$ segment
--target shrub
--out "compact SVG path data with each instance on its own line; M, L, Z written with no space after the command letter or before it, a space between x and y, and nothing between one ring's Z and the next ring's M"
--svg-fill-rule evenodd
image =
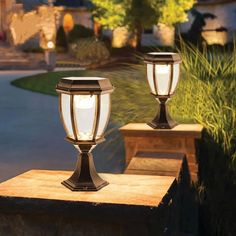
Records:
M66 34L62 26L60 26L57 32L57 38L56 43L57 49L58 47L60 51L63 51L63 49L67 50L68 49L68 45L69 43L73 43L82 38L92 37L94 34L93 30L89 28L87 28L81 25L75 25L73 29L66 36Z
M83 38L85 39L80 39L70 45L70 50L71 52L77 59L81 64L91 64L96 63L109 58L110 56L110 54L108 50L103 42L98 40L99 39L91 38Z
M66 35L62 26L60 26L57 32L56 45L57 49L59 48L61 50L65 49L66 51L68 48L68 47Z
M235 235L236 229L235 223L236 218L233 214L236 210L236 203L235 199L236 193L236 77L236 48L229 50L219 50L219 48L205 49L201 52L196 48L182 43L180 49L183 61L183 67L184 75L180 82L175 96L171 102L171 110L177 116L191 117L194 121L203 125L205 129L199 152L199 171L200 183L199 192L202 200L200 208L201 230L200 235ZM180 95L184 92L184 96Z
M78 40L82 38L86 38L94 36L94 33L92 29L84 27L85 26L79 25L75 25L73 29L73 30L68 33L68 43L72 43L77 41Z

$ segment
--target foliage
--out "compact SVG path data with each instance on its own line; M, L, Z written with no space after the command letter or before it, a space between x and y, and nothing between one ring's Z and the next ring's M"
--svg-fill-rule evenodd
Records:
M200 235L235 235L236 231L235 220L236 203L235 199L236 193L236 78L236 49L229 51L216 49L199 51L198 49L182 43L179 49L181 53L183 61L182 66L182 75L174 97L169 103L169 108L172 115L178 122L182 123L197 122L202 124L205 128L202 141L199 146L199 151L198 158L200 171L199 175L200 179L199 185L197 186L200 200L200 210L201 228ZM42 92L55 95L55 86L58 80L64 76L90 76L95 75L110 78L116 89L112 96L112 121L120 125L132 122L146 122L155 116L156 108L156 101L150 96L145 96L150 93L145 78L144 65L139 64L126 68L107 69L103 70L59 72L44 74L26 78L15 81L14 85L35 91Z
M140 46L141 42L141 36L142 32L145 27L150 27L154 24L157 17L158 8L152 8L149 2L155 1L153 0L109 0L103 1L97 0L93 0L94 5L95 3L95 8L94 12L95 20L105 27L113 30L114 29L120 26L128 26L130 31L134 34L134 38L137 40L136 46Z
M138 21L142 22L143 26L147 26L148 27L152 25L155 21L156 17L157 9L152 8L149 2L153 2L149 0L106 0L108 1L92 0L95 5L94 13L95 19L98 22L102 25L112 30L120 26L130 26L132 30L135 26L135 22Z
M95 5L94 13L93 11L95 21L99 22L102 25L112 30L120 26L121 26L125 25L126 9L126 8L123 2L122 1L112 0L101 1L99 0L92 0L92 1Z
M62 49L66 50L68 49L68 45L69 43L73 43L78 40L82 38L92 37L94 35L93 30L85 27L81 25L75 25L73 29L66 36L66 34L62 26L60 26L57 32L57 36L56 43L57 49L61 50Z
M167 0L163 1L149 0L109 0L103 1L97 0L93 0L95 7L94 12L95 20L105 27L113 30L114 29L120 26L128 26L129 28L134 34L137 41L137 45L140 46L141 40L141 35L144 29L145 28L149 28L158 22L160 22L172 26L176 23L183 22L187 20L187 15L186 11L192 7L196 0Z
M233 52L225 51L221 52L214 50L208 50L204 49L202 53L197 49L182 43L181 46L181 52L183 60L183 66L187 77L191 78L191 82L196 81L197 88L192 88L190 92L192 100L196 105L194 109L195 113L194 117L197 122L203 124L204 126L213 137L216 142L222 145L222 147L226 153L230 153L235 143L236 131L231 127L236 127L236 96L234 96L236 89L236 82L235 78L236 70L236 62L235 49Z
M198 189L201 202L200 212L201 226L201 230L200 235L235 235L236 231L235 222L235 216L231 213L236 211L236 204L235 200L236 192L236 95L236 81L235 77L236 73L236 61L235 46L233 50L219 50L219 48L205 49L201 52L196 48L182 43L180 49L183 60L183 67L185 75L185 82L184 89L178 88L185 92L185 97L176 96L176 105L181 103L181 108L186 109L184 112L188 113L192 112L194 120L204 125L205 129L199 150L200 184Z
M94 36L94 33L92 29L85 27L81 25L75 25L73 29L68 33L68 43L72 43L81 38L85 38Z
M187 10L191 9L196 2L196 0L165 0L163 4L159 4L159 8L160 14L159 22L170 26L174 26L177 23L181 23L186 21L188 20L187 16L188 18Z
M215 141L220 144L225 153L232 155L234 153L235 147L236 129L231 127L236 127L236 98L235 94L236 88L236 82L235 78L236 70L236 51L228 52L217 52L213 50L209 51L205 50L201 52L197 49L182 43L180 49L183 61L182 66L183 69L181 78L174 97L170 100L169 108L174 117L181 122L186 121L194 121L202 124ZM82 73L89 73L110 78L117 86L116 93L122 92L118 97L121 102L115 101L113 106L119 106L114 110L119 111L120 114L114 117L115 121L121 124L134 121L146 121L155 114L155 100L150 96L143 96L144 92L148 95L149 91L146 84L144 66L142 65L134 65L126 69L118 69L95 71L87 71ZM38 80L27 78L19 80L18 85L25 87L25 83L29 83L33 90L38 83L42 83L41 79ZM81 47L91 49L90 42L96 45L101 43L95 40L89 41L86 39ZM77 49L78 53L83 50ZM97 51L95 49L88 51ZM46 82L45 86L48 86Z
M60 26L57 32L56 45L57 48L63 48L67 50L68 46L67 42L66 35L62 26Z
M85 39L80 39L70 44L70 51L74 54L78 61L82 63L91 64L97 62L99 62L105 60L109 58L110 54L104 43L95 38L83 38Z

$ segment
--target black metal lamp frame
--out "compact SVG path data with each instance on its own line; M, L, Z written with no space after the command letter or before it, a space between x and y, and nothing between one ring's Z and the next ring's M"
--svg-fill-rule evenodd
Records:
M167 103L169 99L173 94L171 94L171 90L173 81L174 65L176 62L178 63L182 62L181 61L180 55L176 53L167 55L165 53L163 54L147 54L145 57L145 62L149 64L153 64L153 81L156 94L151 93L158 101L159 102L158 107L158 111L156 116L152 121L147 124L154 129L170 129L176 126L178 124L171 117L168 111ZM158 94L158 83L156 82L156 78L155 69L156 65L170 65L171 71L170 70L170 75L168 87L168 94L163 96Z
M78 158L75 171L69 179L62 182L62 184L68 188L73 191L96 191L108 185L108 182L104 180L100 177L96 171L93 159L93 156L90 150L92 147L92 145L87 145L82 144L84 145L79 145L81 152L78 157Z
M155 129L170 129L176 126L177 124L178 123L174 121L169 114L168 109L168 108L166 105L168 98L163 97L159 97L161 98L158 98L159 102L157 115L156 116L152 121L148 123L148 125Z
M61 79L56 89L59 94L59 111L63 125L66 131L66 126L62 116L61 97L61 93L70 95L70 109L71 121L73 133L74 138L66 137L67 140L77 146L78 146L81 152L78 156L76 167L75 171L70 178L61 183L68 188L73 191L96 191L104 187L109 184L109 183L101 178L96 171L93 159L93 156L91 152L92 146L104 141L104 137L96 138L97 133L100 114L100 95L104 93L109 93L113 91L113 87L108 79L104 79L103 81L72 81L64 79ZM73 105L74 101L74 95L79 95L84 94L97 95L97 99L94 130L93 135L93 140L83 141L77 139L78 130L77 130L74 111Z

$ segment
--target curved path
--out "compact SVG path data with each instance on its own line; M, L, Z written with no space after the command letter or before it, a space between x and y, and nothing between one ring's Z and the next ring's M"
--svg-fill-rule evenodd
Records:
M45 73L42 71L0 71L0 182L30 169L52 169L73 170L76 162L76 150L72 145L64 140L65 133L59 119L58 108L58 102L56 97L35 93L12 86L10 82L15 79L29 75L40 73ZM124 164L124 153L123 146L117 147L117 144L113 142L114 136L118 136L116 131L115 134L108 136L107 141L97 147L94 151L95 163L98 171L111 172L121 172Z

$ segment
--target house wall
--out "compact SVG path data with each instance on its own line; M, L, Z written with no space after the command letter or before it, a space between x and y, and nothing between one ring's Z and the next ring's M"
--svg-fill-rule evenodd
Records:
M202 4L198 4L195 8L201 13L210 13L217 17L215 19L211 19L209 18L205 19L206 24L203 28L204 32L202 34L203 38L207 41L208 44L212 44L216 43L220 44L224 44L232 41L234 36L236 35L236 1L228 1L230 2L220 3ZM190 29L192 24L194 20L194 18L190 12L189 14L189 21L185 23L179 25L180 30L182 33L186 33ZM227 28L227 32L216 32L215 30L222 27Z
M13 5L16 2L12 0L0 0L0 32L2 32L6 30L7 28L7 14L12 11Z
M13 13L14 12L18 12L23 10L23 5L19 3L16 3L15 0L0 0L0 33L7 33L7 32L9 29L9 14Z

